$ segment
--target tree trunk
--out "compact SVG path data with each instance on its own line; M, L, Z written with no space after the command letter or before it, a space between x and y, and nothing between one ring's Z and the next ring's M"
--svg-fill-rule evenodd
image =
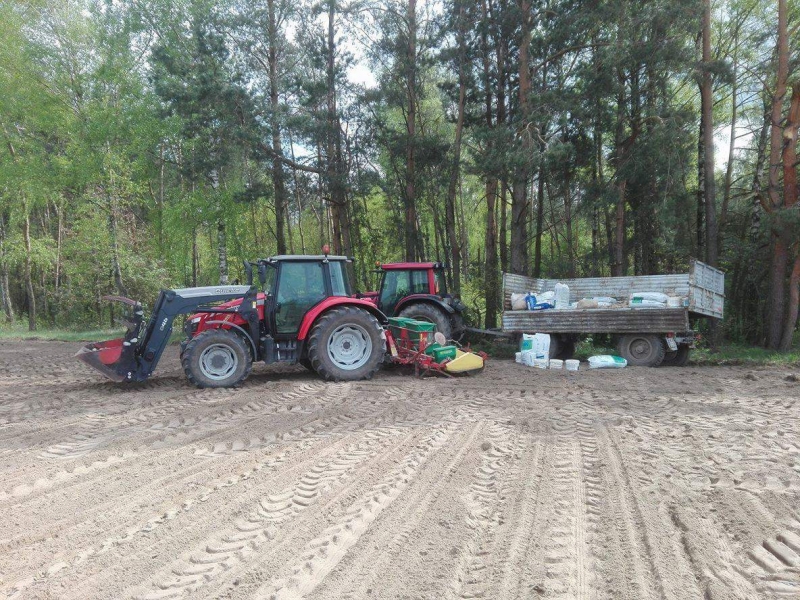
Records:
M718 238L715 191L715 176L714 149L712 76L710 71L712 58L711 53L711 0L703 0L703 49L702 53L703 67L701 91L701 118L703 122L704 150L704 201L706 228L706 262L712 266L718 266Z
M611 267L611 276L621 276L625 274L624 256L625 244L625 201L627 182L622 170L626 156L624 141L624 120L625 112L623 79L620 75L620 89L617 100L617 118L615 140L615 162L616 172L615 176L616 198L615 221L613 243L613 261Z
M219 281L220 285L228 285L229 281L229 277L227 253L227 248L226 227L224 221L220 220L217 226L218 257L219 263Z
M704 121L702 118L701 120L698 132L697 156L697 173L698 183L697 198L696 221L696 256L705 257L706 251L705 247L707 237L705 233L705 149Z
M24 262L24 277L26 293L28 313L28 321L29 331L36 331L37 326L36 321L36 302L33 285L32 276L32 248L30 232L30 217L27 203L23 201L23 208L25 216L23 232L26 252Z
M797 203L799 194L797 169L798 165L797 154L798 128L800 128L800 82L796 82L793 86L791 101L788 118L784 130L782 160L783 167L784 207L791 210ZM798 303L800 299L800 256L795 243L795 259L789 283L789 299L788 312L779 349L785 352L791 349L798 316Z
M297 169L293 168L292 173L293 181L294 185L295 199L298 217L298 222L297 227L300 240L301 251L304 255L306 252L306 246L302 221L303 206L302 206L299 182L297 175ZM296 160L291 132L289 133L289 142L292 162L296 162Z
M109 199L109 206L108 223L111 246L112 274L115 288L118 294L122 296L127 296L128 294L123 281L119 256L118 229L117 218L116 203L113 199Z
M565 223L568 266L568 277L573 278L576 276L576 272L573 248L573 229L571 203L572 205L571 192L571 177L570 166L566 165L565 173L564 192L564 217Z
M496 106L497 115L496 124L498 128L505 128L507 120L506 102L507 72L507 62L509 37L503 35L497 27L495 45L497 79L496 92L497 99ZM507 210L508 182L507 171L503 168L499 183L500 194L496 202L500 224L498 237L500 268L503 272L508 271L509 258L508 254L507 221ZM487 93L491 94L491 85ZM501 2L503 9L505 3Z
M544 218L545 167L543 159L540 164L538 176L537 187L536 227L534 243L534 263L533 276L537 278L541 277L542 250L541 245L543 232Z
M15 315L10 295L9 278L9 272L5 248L6 230L6 216L0 212L0 301L2 301L2 306L7 322L11 322L15 319Z
M280 110L278 88L278 52L277 37L278 31L275 13L275 0L267 0L269 25L269 43L268 52L269 74L270 124L274 154L272 160L272 173L276 222L276 244L278 254L286 254L286 239L285 235L287 198L282 160L283 156L280 132L279 115Z
M407 261L415 261L417 257L417 232L415 164L416 106L416 0L408 0L406 21L408 27L406 88L407 98L406 121L407 132L406 149L405 220L405 257ZM456 239L452 239L450 243L455 243Z
M519 114L517 134L520 143L512 180L511 264L512 273L527 275L530 271L528 246L529 242L528 237L528 197L527 190L530 180L530 163L533 152L531 133L528 129L530 125L530 116L529 99L531 92L531 79L529 51L532 32L531 0L520 0L521 28L519 51Z
M786 93L789 61L787 24L788 20L787 0L778 0L778 36L777 49L778 65L776 77L776 87L772 102L770 148L768 206L769 212L776 212L781 206L781 191L780 179L782 168L783 130L781 126L784 97ZM785 279L788 257L787 245L781 223L777 222L772 226L773 251L770 269L770 281L767 326L767 346L772 349L779 349L785 321L785 302L786 284Z
M453 162L451 170L446 201L446 222L447 234L450 239L452 274L453 272L453 293L460 296L461 268L461 248L456 232L456 197L460 175L460 162L466 92L465 64L466 60L465 21L465 12L464 3L460 2L458 10L458 29L457 33L458 45L458 74L459 90L455 137L453 148Z

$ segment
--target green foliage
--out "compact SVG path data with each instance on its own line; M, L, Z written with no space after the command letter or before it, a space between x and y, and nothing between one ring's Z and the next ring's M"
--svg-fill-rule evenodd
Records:
M218 283L226 255L230 280L243 277L241 261L277 252L273 132L282 142L287 203L285 234L290 251L314 253L348 227L345 250L356 256L356 288L373 288L372 265L403 258L409 149L413 151L416 225L424 258L448 262L454 246L462 261L462 296L476 325L485 318L487 190L497 185L496 220L504 269L508 270L512 172L522 165L530 172L520 218L528 224L527 254L533 256L541 201L541 271L548 277L610 275L618 194L624 186L623 267L630 274L683 271L691 257L702 257L702 219L698 220L698 75L706 68L714 78L715 120L720 131L731 117L731 88L737 84L738 136L746 129L735 153L721 242L721 263L732 285L724 334L738 341L760 341L771 230L786 230L794 239L800 227L795 209L766 216L754 209L754 197L767 180L761 133L775 71L773 7L750 0L727 0L714 8L714 61L701 65L696 46L701 4L687 0L658 0L532 3L530 15L521 15L519 2L418 4L412 19L409 3L205 0L114 2L95 0L0 0L0 281L9 280L8 296L17 318L37 304L39 321L53 326L106 324L111 316L100 296L122 292L149 303L160 288ZM445 233L445 205L454 163L459 69L466 80L464 134L456 188L455 240ZM521 23L533 18L529 58L531 94L522 100L519 93ZM415 133L409 137L409 72L413 66ZM368 62L375 85L355 83L353 73ZM791 6L792 47L798 46L797 7ZM343 187L344 205L334 208L332 190ZM408 54L411 32L416 36L415 55ZM326 27L333 10L333 39ZM274 76L278 104L270 95ZM727 185L720 171L717 188Z

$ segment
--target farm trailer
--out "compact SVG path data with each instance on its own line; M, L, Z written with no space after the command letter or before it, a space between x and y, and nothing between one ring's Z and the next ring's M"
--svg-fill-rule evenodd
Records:
M644 366L673 365L682 366L687 362L690 350L694 345L696 334L692 329L691 322L698 318L722 319L724 306L724 272L693 259L687 273L664 275L566 279L562 280L540 279L507 273L503 274L504 311L502 315L502 328L504 332L517 335L536 332L551 334L551 358L569 358L574 352L576 342L583 336L590 334L610 334L616 339L619 352L631 365ZM541 293L554 289L555 284L560 282L569 286L571 301L601 296L612 297L626 303L632 293L659 292L684 299L683 307L633 307L582 309L511 310L511 293Z

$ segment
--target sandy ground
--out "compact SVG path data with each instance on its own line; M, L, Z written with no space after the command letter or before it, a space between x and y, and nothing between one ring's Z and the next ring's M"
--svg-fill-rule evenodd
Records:
M2 342L0 358L0 598L378 598L744 599L800 596L800 383L785 380L788 371L733 368L636 369L570 374L529 369L506 361L493 361L481 375L455 380L422 380L387 370L368 382L326 384L300 368L258 368L241 389L200 391L187 385L173 348L152 380L135 386L113 385L71 358L77 344Z

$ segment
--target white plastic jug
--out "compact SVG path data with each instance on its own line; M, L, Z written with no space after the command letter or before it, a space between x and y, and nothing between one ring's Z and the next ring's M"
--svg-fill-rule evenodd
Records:
M561 283L555 283L555 295L554 304L556 309L566 309L570 308L570 294L568 285Z
M549 334L536 333L532 338L532 349L536 359L549 359L550 338Z

